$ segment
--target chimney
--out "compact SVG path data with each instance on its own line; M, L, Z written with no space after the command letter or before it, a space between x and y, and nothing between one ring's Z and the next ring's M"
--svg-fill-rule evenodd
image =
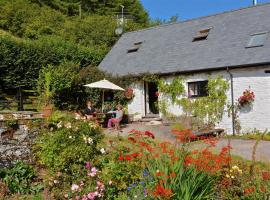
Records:
M257 4L257 0L253 0L253 5L256 6Z

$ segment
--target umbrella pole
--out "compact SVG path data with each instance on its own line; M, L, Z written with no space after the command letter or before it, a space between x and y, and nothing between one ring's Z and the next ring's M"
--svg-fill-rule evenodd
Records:
M103 114L104 106L104 88L102 91L102 112Z

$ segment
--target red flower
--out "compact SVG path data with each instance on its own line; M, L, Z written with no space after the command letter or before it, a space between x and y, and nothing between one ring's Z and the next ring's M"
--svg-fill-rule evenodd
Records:
M132 88L127 88L124 93L124 95L127 99L131 99L134 95L134 92Z
M138 153L134 153L130 155L134 158L136 158L140 155Z
M157 185L155 189L154 194L155 197L159 197L168 198L172 196L172 190L168 188L168 189L163 187L162 185Z
M145 134L147 136L152 138L153 140L155 138L154 134L149 131L145 131L144 135Z
M159 94L161 93L157 92L155 93L156 97L159 97L161 95Z
M270 173L266 171L262 172L262 177L264 181L266 181L270 180Z
M128 137L128 140L134 143L136 143L136 140L132 137Z
M125 160L129 161L133 158L129 155L126 155L125 158Z
M248 195L249 194L254 192L255 190L255 188L253 187L248 187L250 188L246 188L244 191L244 193Z
M118 159L119 161L123 161L124 159L123 155L122 157L122 153L121 151Z

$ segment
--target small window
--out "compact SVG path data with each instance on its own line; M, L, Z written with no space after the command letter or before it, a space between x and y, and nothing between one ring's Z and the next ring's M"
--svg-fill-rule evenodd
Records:
M133 47L127 50L127 53L131 53L136 52L138 51L140 47L143 42L135 42L133 45Z
M208 91L207 87L208 85L208 81L200 81L196 82L189 82L188 85L188 97L199 97L208 96Z
M197 35L193 38L193 42L204 40L206 40L209 34L210 30L211 29L206 29L199 31Z
M263 46L265 41L267 37L267 33L257 33L259 34L255 34L251 35L250 39L248 43L247 48L256 47L258 47Z

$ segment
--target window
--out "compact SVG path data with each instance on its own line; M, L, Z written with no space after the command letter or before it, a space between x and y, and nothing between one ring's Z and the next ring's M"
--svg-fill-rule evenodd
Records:
M127 53L130 53L137 52L143 42L135 42L133 45L133 47L127 50Z
M209 34L210 30L210 28L208 29L206 29L199 31L197 35L193 38L193 42L204 40L206 40Z
M266 32L264 33L260 33L251 35L250 39L248 43L247 48L255 47L259 47L264 45L265 39L266 41L267 35L268 33Z
M188 97L199 97L208 96L208 91L207 89L208 81L199 81L197 82L189 82L188 85Z

